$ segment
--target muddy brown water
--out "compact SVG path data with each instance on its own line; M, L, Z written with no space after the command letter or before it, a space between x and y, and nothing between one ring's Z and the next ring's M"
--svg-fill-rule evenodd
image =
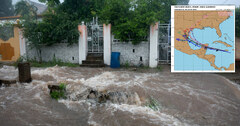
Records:
M170 125L182 126L189 125L227 125L236 126L240 125L240 90L239 86L219 75L215 74L172 74L169 72L146 71L142 72L123 69L113 70L109 68L72 68L55 66L47 68L32 68L32 75L33 81L28 84L26 83L22 84L18 83L8 87L0 87L0 126L42 125L53 126L57 125L60 126L84 126L88 125L99 126L147 126ZM100 104L88 99L78 98L89 88L104 92L129 92L134 93L134 98L124 100L124 102L108 102ZM67 83L68 98L57 101L50 98L47 85L52 84L58 84L62 82ZM0 70L0 78L10 79L17 77L17 70L11 66L3 66ZM150 97L158 100L160 110L155 111L145 106Z

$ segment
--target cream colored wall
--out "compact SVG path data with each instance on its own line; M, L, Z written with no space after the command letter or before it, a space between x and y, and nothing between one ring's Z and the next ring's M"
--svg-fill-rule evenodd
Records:
M0 61L8 61L6 62L16 61L20 56L20 50L19 35L19 28L15 26L14 27L14 37L10 38L9 40L5 41L0 38L0 46L4 43L10 43L10 46L14 48L14 54L10 60L3 60L0 56ZM10 50L5 50L0 52L1 54L2 55L10 53L11 52L7 52Z

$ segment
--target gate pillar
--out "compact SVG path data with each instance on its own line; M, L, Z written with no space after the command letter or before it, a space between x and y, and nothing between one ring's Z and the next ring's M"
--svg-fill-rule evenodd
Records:
M158 49L158 22L156 23L155 24L150 26L150 51L149 56L150 54L149 59L149 67L153 68L157 67L158 63L158 54L159 56Z
M19 38L20 42L19 40L20 46L20 56L22 56L26 58L25 55L26 57L26 40L23 35L23 30L21 29L19 29Z
M82 61L85 60L86 60L88 48L87 39L87 29L86 24L85 26L83 22L82 24L78 26L78 29L80 33L78 44L79 44L79 64L82 64Z
M107 24L103 24L103 28L104 42L104 48L102 49L104 49L103 53L104 51L104 57L103 55L104 59L104 64L109 65L110 65L111 59L111 24L105 25Z

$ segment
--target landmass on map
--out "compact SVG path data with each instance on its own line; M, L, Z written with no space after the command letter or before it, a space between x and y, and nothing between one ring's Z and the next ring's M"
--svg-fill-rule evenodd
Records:
M215 60L216 56L211 54L206 54L207 49L208 49L225 52L228 53L228 50L225 50L212 47L208 46L208 44L204 44L199 42L193 38L192 38L190 33L193 29L197 28L198 29L203 29L206 27L208 27L216 29L216 33L220 38L222 35L221 31L219 27L219 26L222 22L226 20L231 16L232 16L232 12L230 11L175 11L174 14L175 19L174 26L175 27L174 32L174 48L182 52L190 55L194 54L198 57L207 60L210 64L213 67L218 70L223 70L221 69L228 70L234 70L234 63L230 64L230 65L227 69L225 66L217 67L215 63ZM215 41L212 43L219 43L223 44L228 47L233 47L225 42L218 40L220 41ZM189 43L190 43L201 48L197 50L194 50L190 47Z
M212 42L215 43L220 43L226 46L227 47L231 47L233 46L229 44L220 40Z

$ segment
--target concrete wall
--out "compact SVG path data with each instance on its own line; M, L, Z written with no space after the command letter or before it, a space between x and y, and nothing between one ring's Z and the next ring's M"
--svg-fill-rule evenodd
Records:
M56 44L51 46L47 46L42 48L42 60L45 61L51 61L55 54L56 59L60 59L64 62L79 63L79 51L78 53L79 48L78 44L74 44L68 47L66 43L59 43L61 44ZM28 45L27 47L27 56L29 59L33 59L38 57L35 49L31 49Z
M120 62L123 66L127 61L130 65L134 65L138 66L141 63L140 58L141 56L142 58L142 62L144 66L148 66L149 62L149 42L141 42L140 44L134 45L130 43L132 42L125 43L127 42L112 42L112 52L120 52Z

